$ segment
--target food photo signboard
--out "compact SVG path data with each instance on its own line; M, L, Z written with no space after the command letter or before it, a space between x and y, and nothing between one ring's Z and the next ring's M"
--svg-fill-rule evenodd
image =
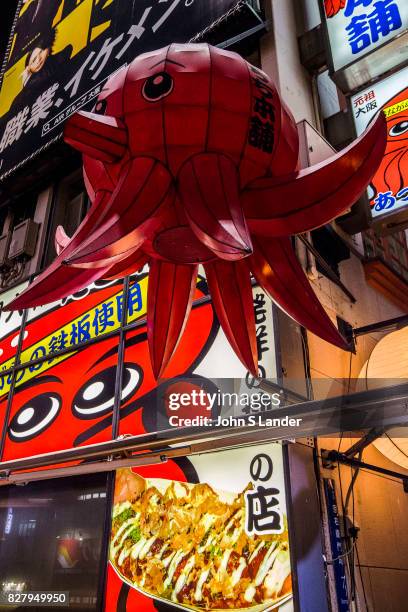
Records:
M269 443L177 459L162 465L117 470L113 510L105 609L110 612L142 610L148 612L169 610L218 611L228 609L249 612L264 612L268 610L293 611L291 566L282 451L281 444Z

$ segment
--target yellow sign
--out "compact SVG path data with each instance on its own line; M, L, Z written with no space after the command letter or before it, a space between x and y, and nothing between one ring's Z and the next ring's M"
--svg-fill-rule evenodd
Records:
M404 100L384 109L384 112L386 116L386 118L388 118L395 115L400 113L406 110L408 110L408 99Z
M77 345L117 330L121 327L123 303L123 292L120 291L104 301L94 306L77 317L49 334L21 352L21 363L26 363L46 356L50 358L22 370L17 374L16 387L44 372L77 353L75 349ZM145 316L147 311L147 298L148 276L130 286L128 301L128 312L127 323L131 323ZM2 375L0 379L0 397L9 392L11 384L11 375ZM1 365L1 371L8 371L14 364L14 357ZM58 352L72 348L72 352L58 356Z

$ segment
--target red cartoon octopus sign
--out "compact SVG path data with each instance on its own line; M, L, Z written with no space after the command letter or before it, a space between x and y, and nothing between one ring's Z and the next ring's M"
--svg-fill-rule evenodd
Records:
M113 438L112 424L115 400L115 384L118 361L119 331L123 312L124 290L122 281L100 282L91 285L81 292L47 307L30 309L24 330L20 331L21 319L18 313L2 312L1 317L2 329L6 332L0 341L1 366L0 387L0 409L2 420L7 419L2 457L3 461L109 440ZM147 275L131 278L127 307L128 323L133 329L126 331L123 370L120 397L120 431L133 435L145 433L168 426L166 407L158 401L158 392L163 394L184 375L191 379L213 343L219 329L209 302L193 307L191 317L174 359L166 372L167 380L158 386L150 365L145 317L146 311ZM15 361L17 348L19 348L21 367L16 371L14 382L11 369ZM198 283L195 293L195 300L202 298L206 295L205 284Z
M408 203L408 89L406 85L408 74L408 69L406 68L355 95L351 100L356 130L359 135L374 120L379 110L383 111L386 117L387 133L386 149L382 160L370 183L368 192L370 201L371 211L374 218L395 212L407 207Z

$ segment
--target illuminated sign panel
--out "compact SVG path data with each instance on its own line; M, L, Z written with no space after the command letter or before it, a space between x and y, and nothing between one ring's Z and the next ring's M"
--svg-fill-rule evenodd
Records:
M253 386L252 378L231 349L215 317L205 280L199 277L194 304L183 336L163 379L156 381L151 368L146 325L147 273L143 273L130 278L128 292L122 281L98 281L76 294L47 306L29 309L24 327L19 313L0 312L0 420L4 424L2 457L4 461L111 440L119 435L138 435L172 429L170 418L173 413L168 404L169 394L184 389L217 391L212 379L223 377L243 380L241 393L248 393ZM276 366L271 301L260 288L254 287L253 293L256 316L260 377L276 379ZM122 340L120 333L122 326L124 305L127 305L127 327ZM211 412L204 411L205 416L216 418L221 411L215 406ZM23 287L4 295L4 302L9 302ZM249 412L241 406L236 416L244 416ZM122 367L122 377L117 377L117 368ZM16 357L21 366L15 368ZM192 416L190 408L185 416Z
M19 6L4 67L0 93L0 178L61 135L63 122L78 109L88 104L99 94L107 77L141 53L175 42L185 42L227 11L234 2L230 0L165 0L160 2L149 0L134 2L122 0L22 0Z
M293 612L292 584L282 448L277 442L177 459L161 465L119 470L116 475L105 611L117 610L120 602L124 609L151 612L159 610L204 610L218 612L222 609L262 612L269 610Z
M360 92L351 98L352 111L357 134L361 134L380 109L384 111L387 121L387 146L383 161L372 180L369 192L370 205L373 218L400 212L408 207L408 67Z
M333 14L327 14L327 5L336 3L326 1L326 8L327 24L333 56L334 69L337 70L355 61L402 32L408 27L408 4L403 0L348 0L344 3L338 3L338 11Z
M327 31L331 52L333 73L343 73L336 79L343 89L351 90L363 85L373 78L403 63L405 58L404 42L397 39L408 30L408 3L404 0L324 0Z

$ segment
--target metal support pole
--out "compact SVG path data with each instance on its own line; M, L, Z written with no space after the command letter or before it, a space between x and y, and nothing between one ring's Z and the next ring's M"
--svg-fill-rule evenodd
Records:
M353 457L361 452L375 440L382 436L385 430L384 428L374 428L368 432L365 436L358 441L347 450L343 454L348 457Z
M322 449L321 453L324 464L329 464L331 465L341 463L356 468L367 470L401 480L404 486L404 490L408 491L408 476L404 474L361 461L357 459L350 457L344 453L339 453L334 450L328 451Z

